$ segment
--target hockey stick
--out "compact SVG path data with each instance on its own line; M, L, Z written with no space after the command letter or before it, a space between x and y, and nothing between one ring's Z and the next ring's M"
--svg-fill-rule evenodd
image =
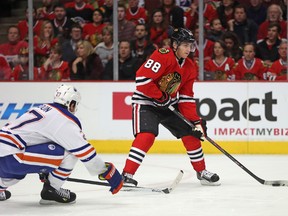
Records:
M257 176L248 169L230 154L220 146L213 140L210 137L206 136L206 140L213 145L225 155L235 163L246 172L256 180L260 183L264 185L277 186L288 186L288 181L286 180L274 180L268 181L261 178ZM195 126L179 112L172 106L169 106L169 109L186 123L192 128L195 128Z
M163 189L154 188L144 187L135 186L127 185L123 185L123 186L121 190L124 191L142 191L155 192L168 194L172 192L182 179L184 172L181 170L180 170L177 176L170 186ZM89 180L80 179L74 178L67 178L67 181L80 183L97 185L102 186L106 186L110 187L110 184L106 182L93 181Z

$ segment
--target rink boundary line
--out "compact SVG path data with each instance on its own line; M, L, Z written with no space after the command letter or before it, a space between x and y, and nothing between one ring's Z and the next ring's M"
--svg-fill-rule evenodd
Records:
M225 148L229 152L232 154L288 154L288 142L286 141L281 142L255 141L249 141L251 142L243 141L217 141L221 147ZM131 146L133 140L88 140L94 146L98 153L128 153ZM169 140L157 140L148 153L186 153L181 141L177 140L173 141ZM206 141L202 143L203 149L206 154L220 154L221 152L208 142Z

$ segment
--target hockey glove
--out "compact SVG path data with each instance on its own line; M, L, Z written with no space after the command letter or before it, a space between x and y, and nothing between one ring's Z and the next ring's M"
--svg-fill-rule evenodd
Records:
M194 122L195 128L194 127L194 132L197 131L201 132L201 137L199 138L201 141L205 141L204 140L207 135L207 131L206 120L202 119L199 120Z
M112 194L115 194L122 188L123 184L123 180L121 175L119 172L112 163L108 162L105 162L105 164L107 168L107 170L103 173L98 176L100 180L102 180L104 179L108 181L111 187L110 190Z
M163 96L159 99L153 99L152 101L158 108L167 109L171 104L172 103L171 98L169 94L165 92L163 92Z

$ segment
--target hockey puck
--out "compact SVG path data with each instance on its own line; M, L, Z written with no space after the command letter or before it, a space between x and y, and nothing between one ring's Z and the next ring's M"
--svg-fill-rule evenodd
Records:
M274 186L276 187L281 185L279 183L275 183L271 185Z

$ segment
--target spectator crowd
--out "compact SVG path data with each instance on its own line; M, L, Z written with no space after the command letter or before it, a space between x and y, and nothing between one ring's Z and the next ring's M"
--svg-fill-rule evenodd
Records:
M33 52L34 60L33 80L49 80L56 81L79 80L113 80L113 49L117 45L119 53L119 80L134 80L137 69L144 63L156 49L170 47L170 41L169 36L174 28L183 27L191 30L196 38L196 51L188 57L198 64L199 58L199 25L198 21L200 0L128 0L118 1L117 15L118 25L118 43L113 43L113 0L43 0L41 7L33 9L33 36L34 50L28 50L28 8L23 12L27 17L14 25L9 26L7 33L7 41L0 45L0 80L29 80L29 52ZM204 20L204 42L203 46L204 58L204 80L264 80L268 81L281 80L287 80L287 0L203 0L204 8L203 12Z

